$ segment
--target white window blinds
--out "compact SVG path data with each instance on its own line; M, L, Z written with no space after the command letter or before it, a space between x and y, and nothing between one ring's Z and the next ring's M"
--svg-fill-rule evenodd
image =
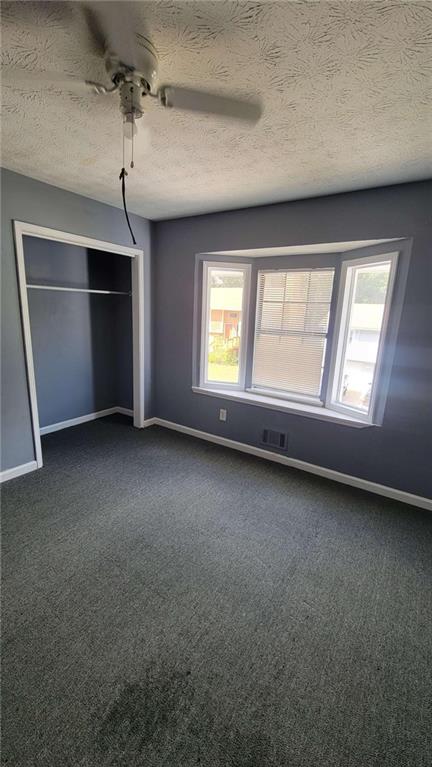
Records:
M269 389L281 392L319 397L320 393L334 274L334 269L315 269L311 270L263 271L258 273L258 286L252 384L254 388Z

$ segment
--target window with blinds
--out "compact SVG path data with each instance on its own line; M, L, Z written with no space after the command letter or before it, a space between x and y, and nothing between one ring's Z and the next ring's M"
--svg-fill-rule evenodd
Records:
M334 269L296 270L282 271L262 271L258 273L258 285L252 381L252 388L267 389L282 393L315 397L320 395L334 274Z

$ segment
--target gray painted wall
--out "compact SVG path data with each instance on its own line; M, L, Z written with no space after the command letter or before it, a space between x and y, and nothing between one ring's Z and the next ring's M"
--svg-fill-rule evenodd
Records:
M146 417L153 415L252 444L259 444L263 427L280 428L289 432L289 454L294 457L414 493L432 497L430 464L432 423L432 317L431 306L432 282L432 182L411 184L198 217L158 222L154 225L138 216L131 216L139 245L145 250L146 376L145 391ZM191 390L195 253L204 251L238 249L394 237L413 237L413 248L393 370L383 426L359 430L194 394ZM2 470L34 460L13 237L12 220L16 219L129 246L130 242L122 211L2 169L1 176L2 266L1 411ZM218 421L219 406L228 407L228 420L225 425ZM155 270L151 271L150 252L153 245ZM154 297L154 314L150 314L150 296ZM124 346L125 360L132 353Z
M132 407L133 393L132 326L132 302L129 296L105 295L29 290L28 294L33 353L40 425L45 426L115 406ZM31 237L24 237L24 250L27 281L31 284L127 291L131 290L131 258Z
M33 443L20 311L12 223L15 219L123 245L131 245L130 236L121 210L2 169L1 174L1 266L2 272L1 341L1 469L4 470L34 460L35 455ZM146 220L135 215L131 217L138 246L145 251L145 307L146 329L145 345L147 357L145 388L146 418L152 415L151 345L151 318L150 309L151 287L151 224Z
M160 222L156 226L154 296L155 415L182 424L258 446L264 426L289 432L288 454L293 457L423 496L432 497L430 458L432 451L432 228L432 182L423 182L217 214ZM199 252L397 237L413 237L413 247L383 426L357 429L192 393L192 354L195 254ZM229 409L226 425L218 420L219 406Z

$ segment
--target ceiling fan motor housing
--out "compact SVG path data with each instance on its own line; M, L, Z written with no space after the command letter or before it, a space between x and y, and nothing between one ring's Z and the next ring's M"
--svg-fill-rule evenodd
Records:
M119 87L120 97L120 109L123 114L127 116L130 115L137 119L141 117L143 113L141 100L143 95L146 95L148 91L146 84L138 73L134 73L133 78L123 81Z
M140 35L140 44L137 48L136 65L135 67L122 61L118 56L107 51L105 59L106 69L114 85L118 87L120 94L120 108L122 113L132 119L140 118L143 114L141 98L149 93L155 93L156 89L158 65L155 49L147 39Z

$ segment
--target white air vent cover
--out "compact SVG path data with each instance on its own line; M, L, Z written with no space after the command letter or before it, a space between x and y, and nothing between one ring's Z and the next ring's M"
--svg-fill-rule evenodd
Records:
M263 431L262 444L280 450L287 450L287 434L285 433L270 429L264 429Z

